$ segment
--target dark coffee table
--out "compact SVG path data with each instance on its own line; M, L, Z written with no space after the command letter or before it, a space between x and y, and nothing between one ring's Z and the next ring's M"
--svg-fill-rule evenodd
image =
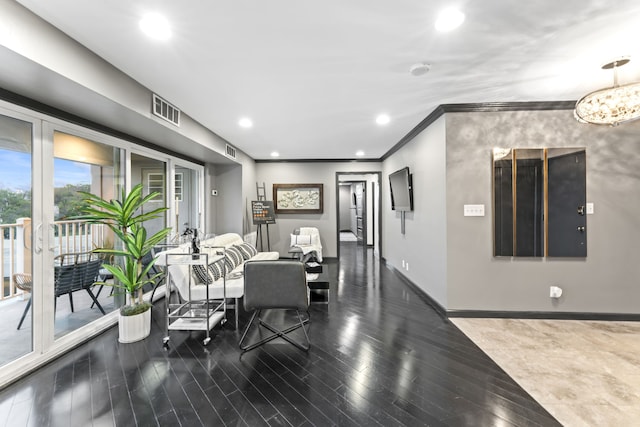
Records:
M329 304L330 286L330 282L327 265L323 265L322 272L320 273L307 273L307 283L310 290L310 304Z

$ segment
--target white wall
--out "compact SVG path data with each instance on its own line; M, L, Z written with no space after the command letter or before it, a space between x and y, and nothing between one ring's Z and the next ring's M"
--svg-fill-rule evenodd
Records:
M243 234L246 234L257 231L257 227L253 225L251 209L251 201L257 200L257 195L256 184L262 187L262 182L258 182L256 175L256 165L255 161L242 153L238 154L242 165L242 210L241 214L243 219L242 221L243 227ZM271 199L270 194L270 190L269 186L266 190L267 200Z
M217 234L232 232L243 235L243 220L242 167L239 165L218 165L215 170L215 176L216 188L218 193L217 198L216 210L212 213L215 220L215 227L214 232Z
M378 179L377 175L370 175L366 183L367 216L366 220L367 225L366 234L366 241L367 245L374 245L374 238L376 229L374 221L374 216L380 215L377 211L377 207L375 193L378 189L377 184L378 184L377 179Z
M205 203L209 214L206 219L206 232L218 234L233 232L243 235L256 230L251 221L250 208L250 201L256 199L255 175L255 163L247 158L243 164L207 164L205 172ZM212 195L213 190L217 191L217 195Z
M267 187L267 200L273 200L271 188L274 183L323 183L323 214L277 214L276 224L269 226L271 249L280 252L281 256L290 256L288 252L291 232L296 228L307 226L314 226L320 230L324 257L337 257L337 237L336 184L336 172L375 172L381 170L381 164L377 162L317 162L267 162L263 163L256 163L256 178L259 183L265 182Z
M352 230L351 221L352 203L352 193L350 185L340 185L339 188L340 205L339 218L339 222L340 230L343 231Z

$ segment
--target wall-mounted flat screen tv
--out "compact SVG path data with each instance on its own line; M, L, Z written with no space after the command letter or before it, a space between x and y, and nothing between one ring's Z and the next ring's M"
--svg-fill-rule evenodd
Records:
M413 211L413 200L412 177L407 166L389 175L391 195L391 205L393 210L400 211Z

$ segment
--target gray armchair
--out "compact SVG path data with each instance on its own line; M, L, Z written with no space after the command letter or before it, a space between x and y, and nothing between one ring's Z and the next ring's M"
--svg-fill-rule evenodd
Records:
M276 261L246 261L244 268L244 310L254 312L241 337L239 345L243 351L247 351L278 338L282 338L302 350L306 351L311 347L305 326L309 321L309 289L307 285L304 265L301 261L285 260ZM296 310L297 323L284 329L278 329L266 322L260 317L263 309L273 309ZM251 344L244 344L245 340L257 317L258 329L263 326L273 334ZM296 341L287 334L302 327L306 342L302 343ZM304 320L299 311L304 311L308 314Z
M84 290L88 293L93 302L91 306L92 309L95 304L104 316L106 313L97 298L99 294L95 296L91 289L98 278L103 260L98 253L92 252L82 252L80 253L68 253L59 255L54 258L54 284L55 290L54 311L57 305L57 297L67 294L69 299L71 311L74 312L73 296L73 292ZM31 292L32 284L32 278L31 274L18 273L14 275L14 280L18 288L24 291ZM31 306L31 294L18 325L17 329L20 329Z

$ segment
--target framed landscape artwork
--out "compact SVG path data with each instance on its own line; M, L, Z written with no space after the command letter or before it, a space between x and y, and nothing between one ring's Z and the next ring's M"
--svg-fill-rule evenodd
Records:
M323 213L323 184L273 184L273 197L275 208L275 213Z

